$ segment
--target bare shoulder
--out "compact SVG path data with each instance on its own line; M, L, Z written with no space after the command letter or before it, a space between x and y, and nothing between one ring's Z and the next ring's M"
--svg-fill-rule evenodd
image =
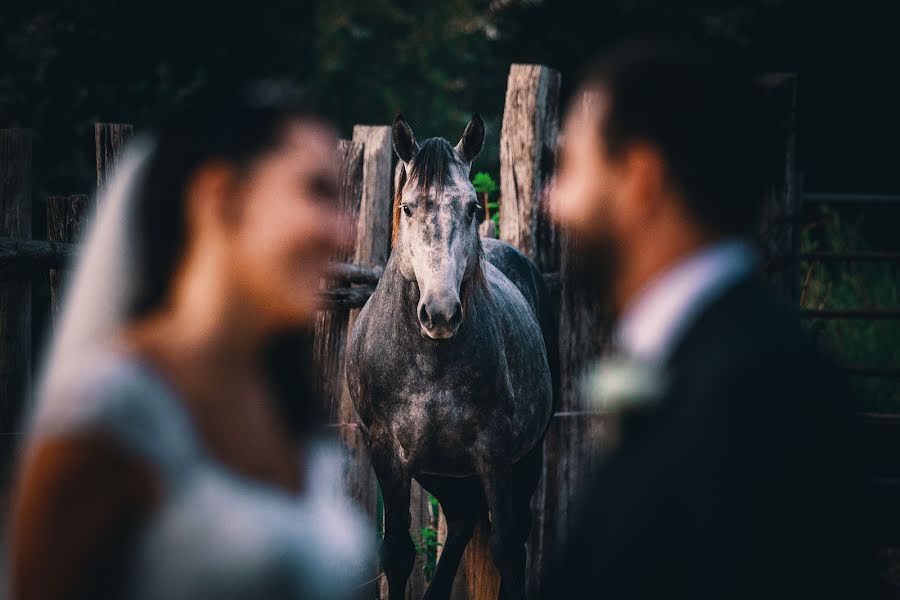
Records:
M63 598L74 593L88 597L115 584L108 575L114 571L99 572L91 565L117 563L119 545L141 526L158 504L160 496L159 476L154 466L132 451L116 438L101 430L85 430L46 437L36 442L28 453L16 485L15 501L11 518L10 554L12 598Z

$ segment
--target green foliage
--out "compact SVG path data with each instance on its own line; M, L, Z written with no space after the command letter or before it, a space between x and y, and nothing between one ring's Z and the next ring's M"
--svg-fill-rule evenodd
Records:
M900 306L900 264L880 262L860 262L838 263L809 262L802 265L801 305L805 308L891 308ZM879 367L900 365L900 321L861 319L813 319L808 323L812 332L834 356L838 364ZM822 206L818 219L803 232L802 251L872 251L871 234L865 235L866 223L885 217L865 210L859 211L835 210ZM900 412L900 387L895 379L853 376L847 379L859 410Z
M488 194L496 191L500 188L488 172L478 172L473 178L472 183L477 193L482 194Z
M356 123L390 124L398 111L406 114L420 139L437 134L453 139L461 134L473 111L483 113L490 134L502 108L507 66L499 63L489 35L490 3L486 0L455 0L411 3L404 0L355 0L298 2L285 0L228 5L161 0L151 3L124 3L111 0L84 2L18 2L0 15L0 125L26 126L35 129L36 198L44 198L48 192L91 191L93 124L95 120L134 123L139 130L152 122L157 114L186 93L229 82L268 78L288 79L306 88L346 138ZM480 161L496 161L497 137L489 140Z
M499 233L500 223L499 202L493 202L489 204L491 212L491 218L494 222Z
M423 568L426 580L430 581L433 577L437 562L437 548L443 545L438 541L438 534L437 530L434 526L430 525L420 529L419 535L420 541L416 545L416 552L424 557L424 563ZM439 512L439 502L433 495L428 494L427 498L433 522L437 523Z
M473 178L472 183L477 193L482 195L484 199L486 207L490 215L491 220L494 222L498 232L500 227L499 206L499 199L495 201L490 201L490 195L499 191L499 185L488 172L477 172Z
M433 577L437 562L437 548L442 545L438 541L438 534L436 529L432 526L427 526L420 529L420 543L416 544L416 551L425 557L423 568L426 580L430 581Z

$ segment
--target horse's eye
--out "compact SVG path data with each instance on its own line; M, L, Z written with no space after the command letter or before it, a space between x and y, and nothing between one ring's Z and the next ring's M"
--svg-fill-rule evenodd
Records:
M470 203L468 208L469 216L473 216L479 211L483 208L482 207L479 203L475 202L471 203Z
M401 207L404 213L407 217L411 217L412 212L409 206L405 204L402 204Z

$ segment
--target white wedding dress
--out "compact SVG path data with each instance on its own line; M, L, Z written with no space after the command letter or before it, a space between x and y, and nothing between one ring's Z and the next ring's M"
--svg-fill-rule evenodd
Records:
M102 430L155 469L161 481L162 495L159 509L142 530L127 582L128 597L139 599L216 599L297 598L336 599L355 597L375 567L370 526L341 491L342 460L338 449L324 442L313 443L306 451L307 481L302 498L229 472L204 450L183 407L163 380L139 359L111 350L83 358L79 377L57 398L46 398L32 429L32 441L39 443L42 437Z

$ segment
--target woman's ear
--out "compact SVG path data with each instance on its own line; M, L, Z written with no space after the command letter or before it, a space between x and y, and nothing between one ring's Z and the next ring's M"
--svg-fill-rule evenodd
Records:
M234 197L236 189L236 178L233 167L225 163L211 162L199 167L190 179L185 190L185 214L192 232L200 232L205 227L234 222L240 209Z
M398 114L393 124L392 128L393 146L400 160L407 164L411 163L418 152L419 148L412 130L402 114Z
M456 147L456 149L465 162L471 164L482 148L485 135L485 130L483 121L479 114L475 113L466 127L462 136Z

